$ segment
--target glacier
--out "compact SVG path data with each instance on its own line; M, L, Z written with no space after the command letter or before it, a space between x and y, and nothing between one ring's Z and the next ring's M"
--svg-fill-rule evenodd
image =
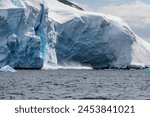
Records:
M51 68L54 66L64 66L67 64L74 63L79 64L85 66L89 66L93 68L143 68L150 67L150 43L146 42L133 32L129 25L122 19L108 14L96 13L85 11L81 8L65 0L0 0L0 41L1 39L0 48L0 67L4 66L9 65L14 68L32 69Z

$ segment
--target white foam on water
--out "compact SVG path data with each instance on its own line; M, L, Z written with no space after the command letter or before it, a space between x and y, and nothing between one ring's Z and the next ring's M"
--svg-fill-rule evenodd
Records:
M88 66L84 66L78 63L65 63L64 65L50 64L45 64L43 68L42 69L44 70L55 69L53 70L58 69L78 69L76 70L85 69L92 69L92 67Z

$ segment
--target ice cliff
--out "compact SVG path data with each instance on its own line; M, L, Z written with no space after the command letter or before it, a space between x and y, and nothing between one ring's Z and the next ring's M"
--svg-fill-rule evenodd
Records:
M78 63L82 65L89 66L96 68L126 68L135 67L137 68L150 67L150 44L139 37L133 32L125 21L117 17L109 15L105 15L100 13L94 13L85 11L81 8L65 0L4 0L0 0L0 63L0 68L6 65L10 65L14 68L36 68L49 67L53 65L63 65L67 63Z

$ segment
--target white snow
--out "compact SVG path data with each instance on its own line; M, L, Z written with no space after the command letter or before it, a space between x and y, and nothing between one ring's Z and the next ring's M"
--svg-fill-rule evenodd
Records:
M16 7L12 2L11 0L0 0L0 9L5 8L16 8Z

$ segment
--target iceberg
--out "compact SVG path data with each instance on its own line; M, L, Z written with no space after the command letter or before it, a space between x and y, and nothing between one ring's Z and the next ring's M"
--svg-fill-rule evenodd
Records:
M146 72L150 72L150 68L145 68L144 71Z
M9 65L15 68L28 68L32 69L50 68L53 66L66 66L67 63L76 63L85 66L90 66L93 68L141 68L150 67L150 43L146 42L133 32L129 25L122 19L114 16L100 13L96 13L85 11L80 7L66 0L2 0L0 3L0 41L1 39L0 48L0 67L7 65Z
M5 66L0 68L0 72L15 72L17 71L8 65Z

